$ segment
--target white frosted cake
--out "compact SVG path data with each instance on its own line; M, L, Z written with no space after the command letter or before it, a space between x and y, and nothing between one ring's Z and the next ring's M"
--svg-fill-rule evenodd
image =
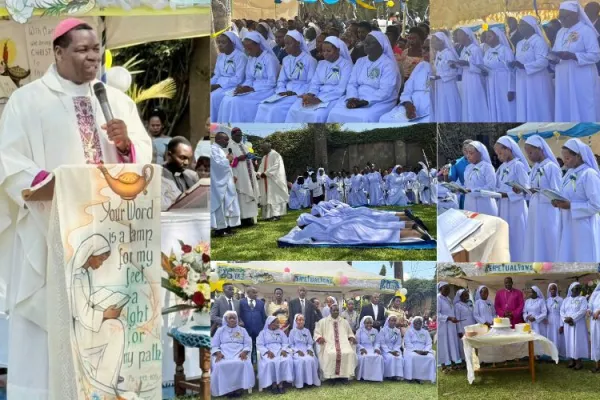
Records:
M509 318L505 318L496 317L493 321L493 327L500 328L506 328L506 327L510 328L511 326L510 320Z

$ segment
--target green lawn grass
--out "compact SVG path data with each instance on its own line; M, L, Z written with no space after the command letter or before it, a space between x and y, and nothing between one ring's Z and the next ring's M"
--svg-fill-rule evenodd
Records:
M236 234L229 237L211 239L211 259L223 261L270 260L292 260L297 261L304 260L353 261L366 260L370 261L379 260L395 261L408 260L436 260L436 249L420 250L375 249L335 248L277 248L277 240L289 232L295 225L298 217L303 211L291 211L278 222L264 222L259 220L258 224L252 227L240 227L236 229ZM426 206L419 205L406 207L411 209L415 215L422 219L432 235L435 236L437 229L437 211L435 206ZM399 211L405 208L393 207L376 207L381 210Z
M512 371L477 374L474 383L470 386L466 377L466 370L454 371L447 374L438 371L439 383L438 390L440 399L449 399L460 398L460 400L513 400L517 399L536 400L558 399L579 400L597 398L600 388L600 376L587 372L593 367L593 363L587 362L583 370L575 371L567 368L565 361L557 364L536 363L536 382L532 383L529 371Z
M437 399L437 388L435 384L428 383L416 384L401 382L394 382L388 381L382 382L358 382L354 381L347 385L332 385L327 382L322 383L322 387L315 387L305 388L301 390L293 389L287 389L285 394L275 396L269 391L265 391L261 392L255 391L251 394L246 393L241 399L256 400L294 400L300 398L315 400L361 400L365 399L382 400L412 399L427 400L433 400ZM178 400L185 400L192 399L191 397L185 398L178 398Z

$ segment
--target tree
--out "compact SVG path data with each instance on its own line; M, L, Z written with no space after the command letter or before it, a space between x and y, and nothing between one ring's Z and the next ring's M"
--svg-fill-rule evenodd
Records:
M379 273L380 276L386 276L387 272L385 264L383 264Z
M413 279L405 281L403 286L408 290L406 304L407 309L414 312L431 313L436 311L436 280ZM429 310L424 310L423 308L428 298L433 299L432 304Z

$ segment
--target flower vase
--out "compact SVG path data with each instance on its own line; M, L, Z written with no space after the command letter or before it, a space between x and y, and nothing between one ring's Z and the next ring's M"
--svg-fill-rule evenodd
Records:
M209 328L211 324L210 321L210 314L207 312L198 311L194 311L193 314L193 325L198 326Z

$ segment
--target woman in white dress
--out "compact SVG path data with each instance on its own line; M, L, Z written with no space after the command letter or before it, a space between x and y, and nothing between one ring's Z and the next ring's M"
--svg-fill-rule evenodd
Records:
M524 38L517 45L515 61L510 65L516 69L516 121L523 121L550 122L554 121L554 86L550 72L548 68L549 63L548 59L549 47L538 21L532 16L524 16L520 21L518 29Z
M395 205L398 206L404 206L408 205L408 199L406 195L404 180L402 176L402 166L396 165L393 169L391 173L387 175L386 184L388 191L386 201L386 205L391 206Z
M568 368L572 368L575 370L579 370L583 368L582 359L589 358L588 328L586 322L586 315L588 307L587 301L585 297L581 295L581 283L575 282L569 286L568 294L563 303L561 309L561 318L563 319L566 350L566 355L569 360Z
M465 187L468 191L465 195L464 209L470 211L493 216L498 216L498 209L496 201L493 198L482 195L478 190L494 191L496 188L496 176L494 168L492 165L488 150L481 142L473 141L466 146L467 157L469 164L466 168L464 173Z
M402 333L400 329L396 327L398 319L394 314L387 317L387 318L379 334L379 339L384 361L384 378L390 378L399 381L403 378L403 366L404 362L402 356Z
M404 366L403 371L405 380L415 380L418 382L422 380L427 380L433 383L436 381L436 359L434 351L432 349L432 340L430 334L424 329L422 329L423 323L423 318L418 316L413 318L412 322L404 337Z
M462 118L462 103L457 83L459 74L457 69L452 66L458 61L459 57L449 37L444 32L437 32L432 35L431 44L436 53L433 64L435 69L432 79L434 83L433 92L434 92L433 99L434 121L439 123L446 122L461 122Z
M358 364L356 376L356 380L361 380L379 382L383 382L384 370L384 362L381 350L381 344L379 339L378 332L373 326L373 317L369 316L364 316L360 323L360 327L356 333Z
M272 392L282 394L285 392L284 387L284 382L293 383L294 367L292 355L287 335L281 330L278 318L274 316L269 316L266 320L264 327L257 338L256 343L258 363L258 374L259 388L263 389L271 386Z
M459 351L457 325L460 321L456 318L453 300L448 297L450 290L448 283L444 281L440 281L437 285L438 290L437 301L437 312L438 328L437 332L438 338L438 355L437 362L441 367L443 373L450 368L457 369L457 365L461 359ZM405 376L408 380L408 369L405 363ZM405 346L407 341L408 331L405 337Z
M217 121L219 109L222 100L226 93L244 82L245 78L245 71L248 59L245 53L244 47L239 37L232 30L224 33L217 38L217 43L219 51L216 62L214 74L211 80L211 94L210 98L211 110L211 121Z
M515 182L526 188L529 186L529 176L530 168L527 160L516 142L508 136L504 136L499 138L494 147L496 153L502 164L497 171L497 184L496 191L502 195L498 202L498 216L507 222L509 226L509 240L511 261L524 262L524 245L528 212L525 193L519 193L512 188L508 183Z
M354 66L347 88L345 97L339 100L330 113L327 122L332 123L367 122L378 122L381 116L392 109L396 104L402 81L398 65L394 56L390 42L386 35L379 31L373 31L368 34L364 47L367 56L359 59Z
M462 72L461 90L462 98L462 122L490 122L490 118L485 85L485 76L487 73L483 67L483 52L478 43L472 30L468 27L465 27L457 29L456 36L458 43L464 46L459 61L450 64Z
M563 298L559 296L557 283L552 283L548 286L546 300L547 316L546 337L557 347L559 356L565 358L565 351L564 323L560 314L563 301Z
M280 66L277 58L262 36L258 32L254 31L248 33L243 41L244 47L249 57L246 65L245 80L242 84L235 88L232 93L228 93L223 97L219 110L219 114L216 122L223 123L233 123L254 122L260 102L274 95Z
M525 302L523 310L523 320L527 323L529 323L533 331L539 335L546 336L547 320L547 306L542 291L536 286L532 286L530 296Z
M459 289L454 298L455 313L458 320L457 328L459 340L459 351L463 362L465 361L464 348L462 340L465 333L465 327L476 324L477 323L474 317L474 307L469 298L469 293L468 289Z
M561 195L567 201L552 200L551 204L561 210L561 230L560 243L556 260L562 262L600 262L600 178L598 164L591 148L578 139L570 139L564 145L561 152L565 165L569 169L563 177Z
M593 373L600 373L600 283L598 283L590 299L588 306L590 312L591 346L591 359L595 362L595 366L592 370Z
M510 43L507 38L505 33L500 28L492 28L487 33L486 38L489 48L484 55L484 65L487 72L486 82L487 92L487 99L489 111L490 122L512 122L516 121L515 83L515 74L513 69L508 65L514 61L514 54Z
M314 352L314 341L310 332L305 326L305 320L303 314L296 314L294 317L293 329L289 332L289 343L292 355L294 366L294 384L297 389L304 387L304 385L313 386L320 386L321 384L318 373L318 359Z
M560 210L552 206L549 199L538 191L548 189L560 193L562 174L557 160L546 141L538 135L533 135L526 140L525 151L530 161L534 163L529 176L529 189L532 193L529 203L529 210L524 245L524 254L522 262L551 262L555 259L560 237ZM545 234L540 235L541 231Z

